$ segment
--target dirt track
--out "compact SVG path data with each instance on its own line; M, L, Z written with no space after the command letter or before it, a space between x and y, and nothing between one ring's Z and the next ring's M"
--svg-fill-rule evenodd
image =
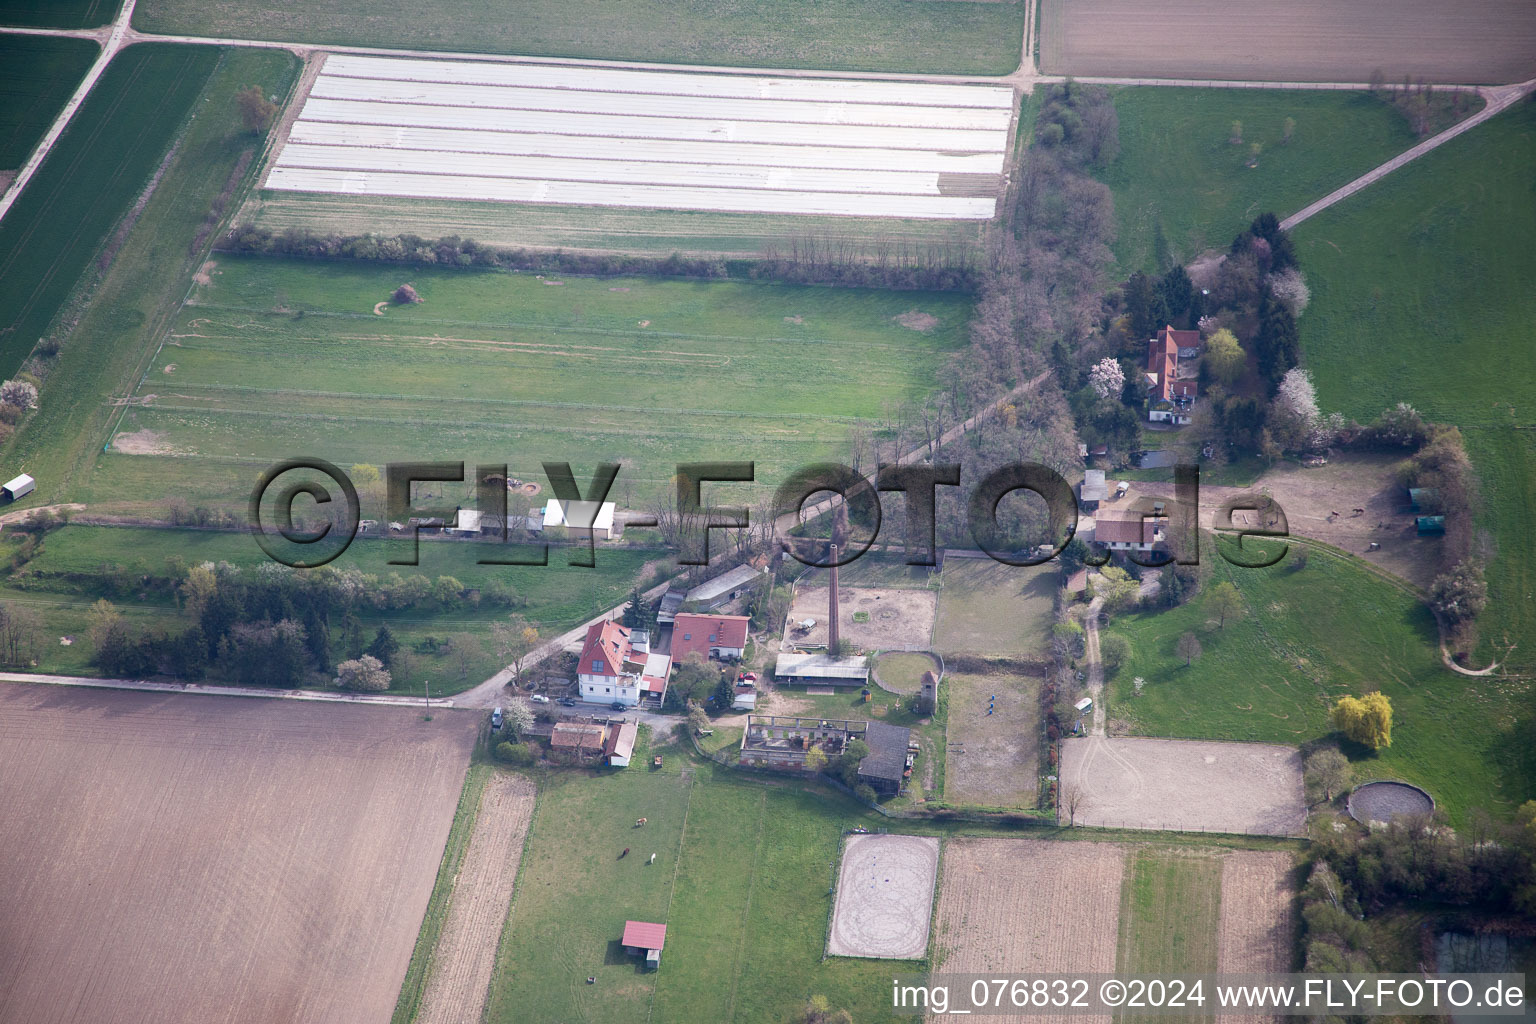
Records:
M349 1022L388 1021L427 905L475 735L476 715L441 710L430 723L403 709L6 684L0 691L0 805L7 810L0 851L7 878L0 899L0 1021Z
M481 1019L501 930L505 922L536 797L536 787L525 778L497 771L486 782L470 843L454 885L448 915L434 951L427 984L416 1020L421 1024L457 1024Z
M1015 839L953 839L945 846L934 955L937 971L966 974L1005 972L1011 975L1112 972L1115 968L1126 847L1116 844ZM1108 1022L1108 1017L1029 1017L1032 1024ZM1023 1020L1019 1017L971 1017L975 1019Z
M1161 830L1209 831L1284 836L1303 834L1305 813L1299 752L1280 745L1130 737L1110 738L1095 736L1065 739L1061 749L1061 798L1066 804L1075 788L1082 793L1075 811L1078 824Z
M1471 0L1453 5L1434 0L1290 0L1285 4L1245 0L1044 0L1041 31L1041 70L1046 73L1103 76L1281 81L1366 82L1379 67L1390 82L1410 75L1434 81L1472 84L1519 82L1536 76L1536 7L1527 0Z

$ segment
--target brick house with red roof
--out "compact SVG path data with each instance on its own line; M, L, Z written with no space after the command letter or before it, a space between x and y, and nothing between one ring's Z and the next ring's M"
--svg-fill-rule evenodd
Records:
M740 659L744 654L750 620L748 616L679 613L674 618L671 649L673 660L679 660L691 653L700 653L707 659L711 657Z
M1127 516L1099 516L1095 522L1094 542L1103 545L1112 551L1131 551L1146 554L1163 542L1168 521L1166 517L1150 516L1143 518L1139 513Z
M589 626L578 664L578 682L581 699L592 703L659 706L663 700L672 662L670 655L651 652L648 643L631 634L636 633L612 619Z
M1191 372L1186 380L1180 376L1180 363L1197 359L1201 348L1201 339L1199 330L1175 330L1170 325L1158 331L1157 337L1149 341L1145 380L1150 392L1148 416L1149 421L1185 424L1190 422L1189 410L1198 394L1198 386Z

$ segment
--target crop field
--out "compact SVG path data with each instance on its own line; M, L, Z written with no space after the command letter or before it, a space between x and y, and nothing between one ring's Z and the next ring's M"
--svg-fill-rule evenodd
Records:
M33 1021L66 1019L215 1020L237 1005L244 1020L382 1021L388 1017L398 994L446 839L479 719L468 713L438 713L430 723L402 710L291 702L7 685L0 689L0 729L9 756L0 788L8 816L0 848L11 882L0 896L0 943L17 953L0 964L0 1019Z
M1116 970L1128 974L1214 973L1218 964L1219 917L1222 894L1223 858L1217 851L1162 847L1139 847L1131 853L1122 897Z
M241 212L241 220L281 233L291 227L319 234L412 234L438 238L448 226L464 237L495 246L635 254L663 259L674 253L693 258L752 259L803 251L808 243L865 262L922 260L930 256L945 263L962 263L979 249L984 222L799 215L791 217L758 214L414 199L264 191L253 195Z
M1122 272L1160 272L1174 261L1186 264L1207 248L1225 249L1259 212L1272 211L1282 219L1417 143L1406 116L1365 92L1140 87L1119 89L1114 96L1120 127L1120 156L1098 175L1114 191L1118 228L1114 249ZM1248 167L1250 144L1263 146L1257 167ZM1233 121L1242 122L1241 144L1231 143ZM1468 113L1482 106L1480 98L1468 94ZM1295 120L1294 134L1285 142L1286 119Z
M119 0L0 0L0 25L43 28L82 29L93 28L107 24L113 19L119 6Z
M263 184L271 191L568 205L983 220L992 218L1001 182L1014 96L1009 88L825 79L782 79L469 61L430 61L333 54L315 79Z
M670 483L677 463L705 459L755 460L757 481L773 484L793 467L840 455L852 425L877 420L884 404L921 393L944 355L962 341L970 301L955 295L636 279L543 279L530 275L221 257L180 313L130 405L124 407L88 489L92 503L115 507L154 505L173 492L192 502L241 506L259 469L304 451L343 465L429 459L509 464L512 476L543 481L542 460L570 461L582 479L598 460L625 464L611 496L625 507L641 507ZM386 300L406 280L418 290L422 303L394 307ZM926 331L901 325L915 309L937 319Z
M947 803L987 807L1031 807L1035 804L1040 778L1038 680L1000 670L989 674L948 672L942 684L948 691L947 743L944 799Z
M1536 161L1536 105L1523 102L1296 228L1295 242L1313 289L1313 301L1298 326L1321 406L1364 421L1400 401L1410 402L1428 418L1459 425L1481 481L1483 504L1478 526L1492 534L1496 548L1488 567L1490 602L1479 623L1479 664L1500 660L1523 674L1536 665L1536 648L1524 640L1536 634L1536 419L1536 362L1510 356L1529 349L1530 324L1536 321L1536 296L1528 285L1536 265L1525 227L1536 221L1536 200L1528 171ZM1438 369L1429 377L1412 370L1432 360Z
M129 225L121 226L111 242L117 254L89 291L70 296L62 320L69 326L52 334L66 343L49 372L46 392L68 396L64 401L45 400L24 421L5 453L7 463L27 470L40 482L34 501L43 504L64 500L87 476L107 436L109 418L118 412L113 400L131 388L186 293L189 278L201 262L209 212L223 194L239 185L242 156L254 152L254 140L242 127L233 96L238 90L257 83L269 94L286 94L298 63L291 55L273 50L222 50L217 57L199 48L134 46L119 56L160 62L181 54L207 54L213 69L171 159L163 163L158 185ZM176 95L153 95L154 81L132 91L136 102L157 103L161 111ZM20 224L16 206L3 223ZM69 286L53 280L59 295L68 294ZM134 124L141 138L151 122ZM41 181L35 178L27 192L32 195ZM108 68L105 85L115 73Z
M985 838L949 840L944 850L938 914L933 942L935 969L947 973L977 974L1007 971L1011 975L1114 972L1128 847L1116 844ZM1096 1021L1107 1024L1106 1018L1038 1016L1040 1021Z
M103 242L148 182L220 58L218 48L164 44L146 44L128 48L115 57L27 187L0 223L0 375L11 377L50 325Z
M1014 567L986 558L946 558L942 572L937 621L934 631L934 648L942 653L953 652L990 657L1041 658L1045 654L1058 580L1055 566Z
M1216 970L1222 973L1278 973L1290 970L1294 942L1292 904L1295 895L1292 856L1284 851L1229 851L1221 863L1220 908Z
M654 1019L703 1024L789 1019L814 992L853 1012L857 1020L889 1020L888 967L879 961L841 958L823 961L833 870L845 823L863 822L858 805L793 787L766 786L735 780L706 763L694 764L675 747L663 749L665 768L655 771L637 767L614 773L564 773L544 778L518 882L518 892L502 939L485 1019L491 1023L537 1020L618 1024ZM665 923L668 929L660 971L647 972L617 946L626 919ZM648 817L644 828L634 828L636 816Z
M1228 579L1238 588L1250 614L1219 629L1202 596L1176 609L1119 615L1107 630L1127 637L1131 654L1106 687L1111 726L1137 735L1254 741L1295 745L1329 734L1328 709L1339 696L1379 688L1394 704L1393 744L1373 755L1356 753L1356 770L1368 776L1401 778L1426 788L1456 822L1476 806L1507 814L1520 802L1532 776L1522 731L1530 684L1514 678L1466 679L1440 666L1433 617L1419 599L1352 558L1314 549L1305 568L1243 569L1215 559L1215 582ZM1175 651L1180 635L1195 632L1204 655L1188 667ZM1143 677L1143 692L1136 696L1133 682Z
M1410 75L1438 83L1496 83L1525 81L1536 74L1536 12L1523 0L1477 0L1452 7L1433 0L1360 0L1346 5L1317 0L1281 7L1253 2L1236 5L1215 0L1183 0L1175 4L1138 0L1042 0L1040 70L1068 75L1291 81L1365 82L1377 68L1391 81Z
M480 1019L495 958L496 945L512 899L524 842L535 803L536 789L528 779L497 771L486 780L474 828L454 889L447 916L434 953L417 1019L420 1024L452 1024Z
M97 55L97 47L88 40L26 36L0 35L0 183L5 181L4 175L20 167L75 89ZM0 6L0 19L6 8Z
M446 51L512 53L539 56L605 58L716 65L1005 75L1020 64L1026 5L1022 0L824 0L812 8L782 0L732 0L703 7L674 0L581 0L567 4L544 0L510 9L481 0L449 0L434 7L431 19L418 17L420 8L402 1L320 0L300 8L254 7L231 0L145 0L135 8L133 27L149 32Z

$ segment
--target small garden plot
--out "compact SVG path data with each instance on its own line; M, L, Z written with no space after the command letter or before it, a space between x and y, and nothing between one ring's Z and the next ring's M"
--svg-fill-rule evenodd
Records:
M939 839L932 837L859 834L846 839L827 949L829 955L918 960L926 954L939 856Z

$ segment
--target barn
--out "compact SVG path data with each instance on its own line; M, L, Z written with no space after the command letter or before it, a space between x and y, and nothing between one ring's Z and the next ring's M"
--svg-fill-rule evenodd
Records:
M628 920L625 924L621 942L627 955L644 955L647 967L654 968L659 967L660 957L666 939L666 925L662 924Z
M780 653L775 664L775 676L782 681L812 685L861 686L867 683L869 676L867 658L863 656L837 658L825 653Z

